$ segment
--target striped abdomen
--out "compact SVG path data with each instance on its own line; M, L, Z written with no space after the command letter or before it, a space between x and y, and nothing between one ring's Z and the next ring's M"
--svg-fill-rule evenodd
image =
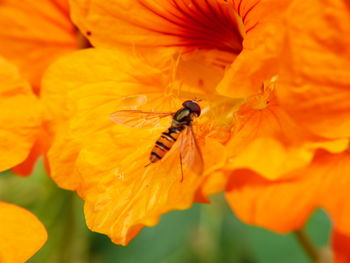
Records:
M150 159L151 163L154 163L162 159L167 152L169 151L176 141L180 134L184 129L184 128L185 127L182 126L178 127L171 127L165 132L163 132L159 139L156 141L155 145L152 150L150 155Z

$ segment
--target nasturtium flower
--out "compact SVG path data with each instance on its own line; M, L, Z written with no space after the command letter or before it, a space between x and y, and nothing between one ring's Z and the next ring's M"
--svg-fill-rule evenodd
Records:
M58 134L48 155L53 179L62 187L77 191L85 201L85 212L88 225L91 229L108 234L115 243L127 244L145 225L154 225L161 214L171 209L183 209L189 207L194 200L205 201L208 195L223 189L227 179L217 172L217 176L206 176L223 166L226 154L222 144L229 139L235 112L244 101L218 95L215 89L224 76L224 69L232 64L238 54L242 54L241 63L252 63L244 60L245 54L242 48L244 35L253 32L254 21L249 14L252 8L259 8L260 4L249 3L243 6L239 18L233 4L222 1L155 2L147 1L72 1L72 15L79 28L96 47L129 50L128 57L119 51L91 50L61 59L48 71L44 83L43 99L53 120L58 118L63 121L58 125L51 122ZM157 129L141 130L115 125L107 118L110 113L119 109L135 109L166 111L178 109L184 99L203 98L204 114L198 119L199 129L198 136L206 164L204 176L187 176L182 184L179 179L177 164L146 176L142 160L147 160L151 148L159 135L165 128L164 124ZM255 52L256 62L275 55L263 48ZM260 92L261 81L253 88ZM253 74L249 70L245 75L247 80ZM175 58L169 63L171 56L179 56L179 61ZM244 21L248 30L244 32ZM265 77L271 74L260 73ZM258 18L264 19L259 13Z
M85 201L85 212L87 223L92 230L108 234L115 243L126 244L140 231L143 226L156 224L160 215L172 209L184 209L189 207L193 201L206 201L209 195L224 190L227 179L219 169L227 169L226 159L232 154L226 150L232 148L230 141L232 136L231 131L235 123L235 117L242 101L218 95L213 89L220 80L215 74L223 76L223 71L214 66L204 65L176 57L177 53L161 53L151 59L131 56L123 51L99 49L88 49L62 58L52 65L45 76L42 97L51 125L58 132L48 155L52 177L60 187L76 191ZM145 168L153 145L162 132L169 127L170 118L160 122L155 127L139 129L115 124L108 117L113 112L127 109L165 112L176 111L184 100L195 98L202 99L203 114L196 121L196 134L204 156L205 170L203 177L189 172L181 183L181 177L179 159L174 150L168 154L169 158L158 164ZM342 148L344 142L329 146ZM248 139L241 138L240 146ZM276 132L271 129L271 136ZM249 100L245 106L251 105Z
M0 247L0 262L23 263L25 262L39 250L47 240L47 233L44 227L37 217L25 209L18 206L0 201L0 240L1 238Z
M316 144L307 142L311 140L322 142L324 138L318 138L309 134L303 135L304 139L300 142L298 136L307 131L299 129L298 134L294 135L297 124L291 120L275 101L273 89L260 90L277 73L284 33L283 18L290 1L191 1L129 1L96 1L74 0L72 4L72 16L74 21L90 41L97 47L103 47L124 49L128 48L144 55L160 49L172 48L180 52L185 59L226 69L224 75L222 71L208 73L221 79L216 88L223 95L241 99L241 103L248 100L243 109L239 111L234 131L235 134L230 141L231 155L229 169L247 167L263 173L267 178L276 178L288 170L305 165L311 160ZM254 129L261 130L263 134L251 133ZM237 104L231 104L232 110L238 110ZM264 106L264 100L271 101L271 105ZM193 68L183 70L192 75ZM260 157L255 154L262 151L266 153ZM245 147L248 143L251 147ZM271 166L271 158L274 162Z
M27 81L21 77L16 67L11 64L4 59L0 57L0 142L0 172L11 168L26 159L35 141L39 131L41 118L40 108L38 100L32 92L31 88Z
M261 174L263 181L278 180L286 174L308 168L317 149L321 148L335 154L343 152L348 142L344 138L327 139L300 126L286 111L275 96L280 84L276 76L284 38L283 15L290 1L240 1L158 1L96 1L72 0L72 16L80 29L97 48L75 53L60 59L50 68L44 78L43 101L47 110L49 129L55 131L55 139L48 155L52 177L61 187L76 191L85 201L85 213L88 226L93 230L107 234L117 244L127 244L143 227L156 224L160 215L172 209L184 209L189 207L193 201L206 201L208 195L224 190L228 175L233 171ZM156 127L138 129L112 123L108 116L118 110L177 111L183 100L202 99L203 114L196 121L196 134L203 153L205 167L203 176L199 176L189 171L182 183L178 158L171 154L159 163L145 168L152 147L159 136L169 125L170 119L160 121ZM251 204L248 198L240 201L242 206ZM213 32L213 23L217 31L212 35L207 33Z

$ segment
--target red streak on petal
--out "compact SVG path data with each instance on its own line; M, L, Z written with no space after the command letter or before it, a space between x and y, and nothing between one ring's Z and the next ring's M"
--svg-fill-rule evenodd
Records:
M242 49L242 44L243 38L240 32L238 24L235 16L233 7L227 4L224 5L212 0L170 0L165 9L161 9L145 0L138 0L143 7L164 20L164 25L160 28L142 26L145 28L158 33L177 37L179 41L173 45L192 48L205 49L216 49L233 53L238 55Z
M245 21L248 15L261 1L260 0L258 1L254 4L247 10L242 18L244 24L245 22Z

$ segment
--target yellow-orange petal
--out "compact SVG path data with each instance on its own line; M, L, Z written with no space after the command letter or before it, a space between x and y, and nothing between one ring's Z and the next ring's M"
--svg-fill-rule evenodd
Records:
M8 169L23 161L27 156L35 140L39 130L40 122L40 109L39 102L35 97L26 81L22 79L15 67L0 57L0 141L0 171Z
M276 103L272 94L263 94L253 98L241 107L237 114L237 117L231 137L227 144L229 155L228 163L226 168L231 169L238 169L242 168L251 169L266 178L273 180L282 176L286 173L305 166L312 160L314 153L317 148L324 148L333 151L340 152L347 148L348 143L347 140L326 140L313 135L306 130L299 127L288 115L281 106Z
M230 158L228 162L227 168L232 169L245 168L252 169L266 178L273 179L280 177L285 173L308 164L312 158L312 152L307 149L303 148L301 144L294 144L302 133L298 131L297 125L293 123L283 110L277 105L270 105L262 109L251 109L242 113L237 119L232 135L232 139L228 142L227 146L230 150Z
M305 178L291 178L281 179L274 181L270 181L249 170L242 169L235 171L230 179L226 194L226 198L232 209L235 213L242 221L253 225L257 225L280 233L284 233L301 228L316 206L315 202L317 198L314 194L314 188L313 184L317 185L317 179L313 181L307 179L312 175L303 174Z
M52 146L48 154L52 176L61 187L73 190L78 188L79 182L79 174L73 168L82 139L93 130L98 130L106 124L110 124L109 115L119 107L134 107L132 95L152 93L163 89L171 75L168 65L164 64L163 58L158 57L148 62L142 62L141 58L129 56L125 53L102 49L89 49L76 52L61 58L49 68L43 80L42 101L45 107L45 126L50 136L56 136ZM86 111L94 111L94 107L102 105L108 101L109 112L102 118L92 118L77 130L76 135L66 134L69 127L67 121L77 110L83 117ZM77 109L73 102L88 93L93 99L91 105L84 105ZM98 89L106 92L100 96L94 96ZM65 144L66 136L70 141L70 145ZM70 93L75 97L69 102ZM120 100L120 96L125 96L126 100ZM138 79L144 83L134 83ZM164 60L169 60L168 56L164 56ZM91 125L92 120L95 124Z
M206 177L204 182L202 184L198 191L196 192L195 199L196 202L205 203L210 203L210 200L207 198L212 195L224 192L226 188L229 176L225 173L222 171L216 171L211 173L210 174L210 175Z
M233 97L245 97L258 93L263 82L277 74L284 33L284 28L283 21L284 15L291 1L269 0L263 0L259 1L251 0L230 0L230 4L234 6L234 9L242 19L244 27L244 36L242 52L238 55L230 67L229 67L225 76L217 88L220 93L226 96Z
M36 216L24 209L15 205L2 202L0 202L0 236L1 240L0 245L0 262L8 263L24 263L40 249L47 240L47 233L43 225Z
M79 170L86 185L85 194L85 213L88 226L95 231L107 234L115 243L126 245L135 235L135 229L140 230L144 226L152 226L158 223L160 215L174 209L187 209L193 204L197 190L205 177L192 173L184 167L184 179L181 183L180 160L176 148L178 144L167 155L162 161L147 168L143 167L147 164L151 148L155 141L164 128L158 129L152 132L126 129L122 128L111 129L109 136L99 133L94 144L87 144L81 151L78 162ZM219 152L220 148L215 147L208 139L201 147L206 165L210 167L211 156L212 151Z
M234 172L228 187L227 198L232 208L242 220L248 223L265 227L278 232L285 232L295 230L301 227L312 211L317 207L322 207L328 212L337 229L348 236L350 228L348 220L349 207L345 199L347 195L350 183L349 181L350 157L349 151L334 154L321 150L318 151L310 165L287 174L283 178L273 181L269 181L248 170L239 170Z
M0 54L18 66L21 72L30 82L37 93L39 93L39 87L42 75L44 71L51 62L60 55L73 50L78 47L74 25L70 22L68 4L66 0L50 0L38 1L24 0L19 2L14 0L1 1L0 8Z
M286 18L287 34L280 75L280 88L276 91L283 106L295 120L315 133L330 138L337 138L341 137L350 138L350 119L348 118L350 111L350 24L344 22L350 19L349 7L346 1L338 0L319 1L315 0L309 1L297 0L291 5Z

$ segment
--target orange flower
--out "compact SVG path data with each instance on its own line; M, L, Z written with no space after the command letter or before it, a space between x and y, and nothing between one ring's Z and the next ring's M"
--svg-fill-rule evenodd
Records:
M185 209L195 201L205 201L208 195L222 190L227 180L222 172L234 169L246 169L247 173L257 172L269 179L277 179L284 175L307 168L319 147L335 153L343 152L349 142L345 139L329 140L314 134L294 121L275 97L275 78L270 78L277 73L280 47L284 40L282 17L290 1L229 2L215 1L161 2L141 1L96 1L74 0L72 4L73 17L80 28L96 46L112 48L112 50L96 49L76 53L58 60L50 69L44 79L43 99L51 120L49 128L58 131L49 155L53 179L63 188L77 191L85 201L85 213L88 225L92 230L108 234L115 243L126 244L145 226L156 224L160 215L172 209ZM158 123L158 127L138 129L113 124L107 117L116 110L176 111L184 100L202 98L203 113L197 121L197 134L205 162L204 177L186 170L185 180L181 183L181 172L178 155L168 153L168 159L145 168L150 150L159 136L169 125L169 119ZM243 50L238 50L243 37ZM225 96L216 94L215 87ZM272 3L275 8L272 13L269 8ZM216 32L211 39L208 32ZM231 65L225 76L225 68ZM121 50L129 50L128 55ZM241 205L249 205L247 200ZM303 215L308 215L306 207Z
M207 65L209 64L226 68L226 74L210 73L222 79L216 88L220 94L231 97L243 97L249 101L238 113L234 133L230 141L231 159L228 168L251 168L269 178L275 178L288 171L308 164L312 158L314 150L319 147L341 148L340 144L344 145L344 141L331 142L312 134L305 129L299 128L274 98L274 87L267 82L277 74L284 34L283 18L290 1L207 1L166 1L158 2L142 0L138 1L125 0L117 3L110 1L93 1L77 0L72 2L72 18L96 47L120 48L131 47L143 53L152 53L155 47L159 49L166 47L177 48L189 61L194 60ZM266 90L261 92L263 82L267 83ZM232 108L238 109L238 103L233 103ZM262 156L256 154L263 151L267 153ZM271 101L271 105L264 104L266 100ZM254 130L261 130L261 134L256 134ZM184 70L191 72L193 68ZM274 160L273 166L270 160Z
M21 78L16 68L0 57L0 124L0 150L1 154L0 161L0 172L10 168L11 168L24 160L27 156L35 140L39 130L40 122L40 108L37 100L32 92L30 87L26 81Z
M41 222L32 214L28 211L24 209L14 205L2 202L0 202L0 236L1 240L0 247L0 262L23 263L25 262L39 250L47 240L47 233Z
M0 3L0 54L16 65L19 69L21 74L32 84L33 91L39 96L40 92L40 84L42 75L49 65L57 58L63 54L70 52L79 48L86 47L88 43L84 40L79 32L72 23L69 16L68 0L53 0L35 1L25 0L20 2L13 0L7 0ZM13 168L14 172L21 175L30 175L34 165L38 157L48 150L51 135L42 129L28 157L24 162Z
M136 160L147 160L151 147L168 124L169 120L157 129L137 130L115 125L107 118L111 112L121 109L140 108L144 110L175 111L185 99L204 98L205 112L198 121L200 125L198 134L205 161L205 175L221 167L225 160L225 152L221 143L227 141L235 112L242 101L219 96L215 93L215 88L224 75L224 68L230 65L241 50L243 31L232 4L219 1L189 1L190 6L179 1L157 3L146 1L101 2L97 1L72 1L73 16L81 30L97 46L124 50L134 46L134 54L142 53L145 58L127 58L122 52L99 50L82 52L58 61L47 74L44 83L43 99L50 108L51 118L67 120L61 126L49 155L52 177L62 187L77 191L85 200L85 213L89 227L96 231L107 233L115 243L125 244L140 231L144 225L154 225L161 214L171 209L183 209L190 206L194 198L204 202L207 195L222 190L226 179L219 175L214 178L187 175L183 183L180 182L178 157L171 167L166 163L151 175L153 166L146 170L142 167L147 164ZM260 6L249 3L241 14L245 20L251 10ZM178 51L182 54L178 61L169 59ZM263 49L254 53L263 56L272 56ZM255 21L247 18L246 27ZM123 195L123 202L113 202ZM254 90L260 90L261 78L258 85ZM128 170L129 165L138 162Z

